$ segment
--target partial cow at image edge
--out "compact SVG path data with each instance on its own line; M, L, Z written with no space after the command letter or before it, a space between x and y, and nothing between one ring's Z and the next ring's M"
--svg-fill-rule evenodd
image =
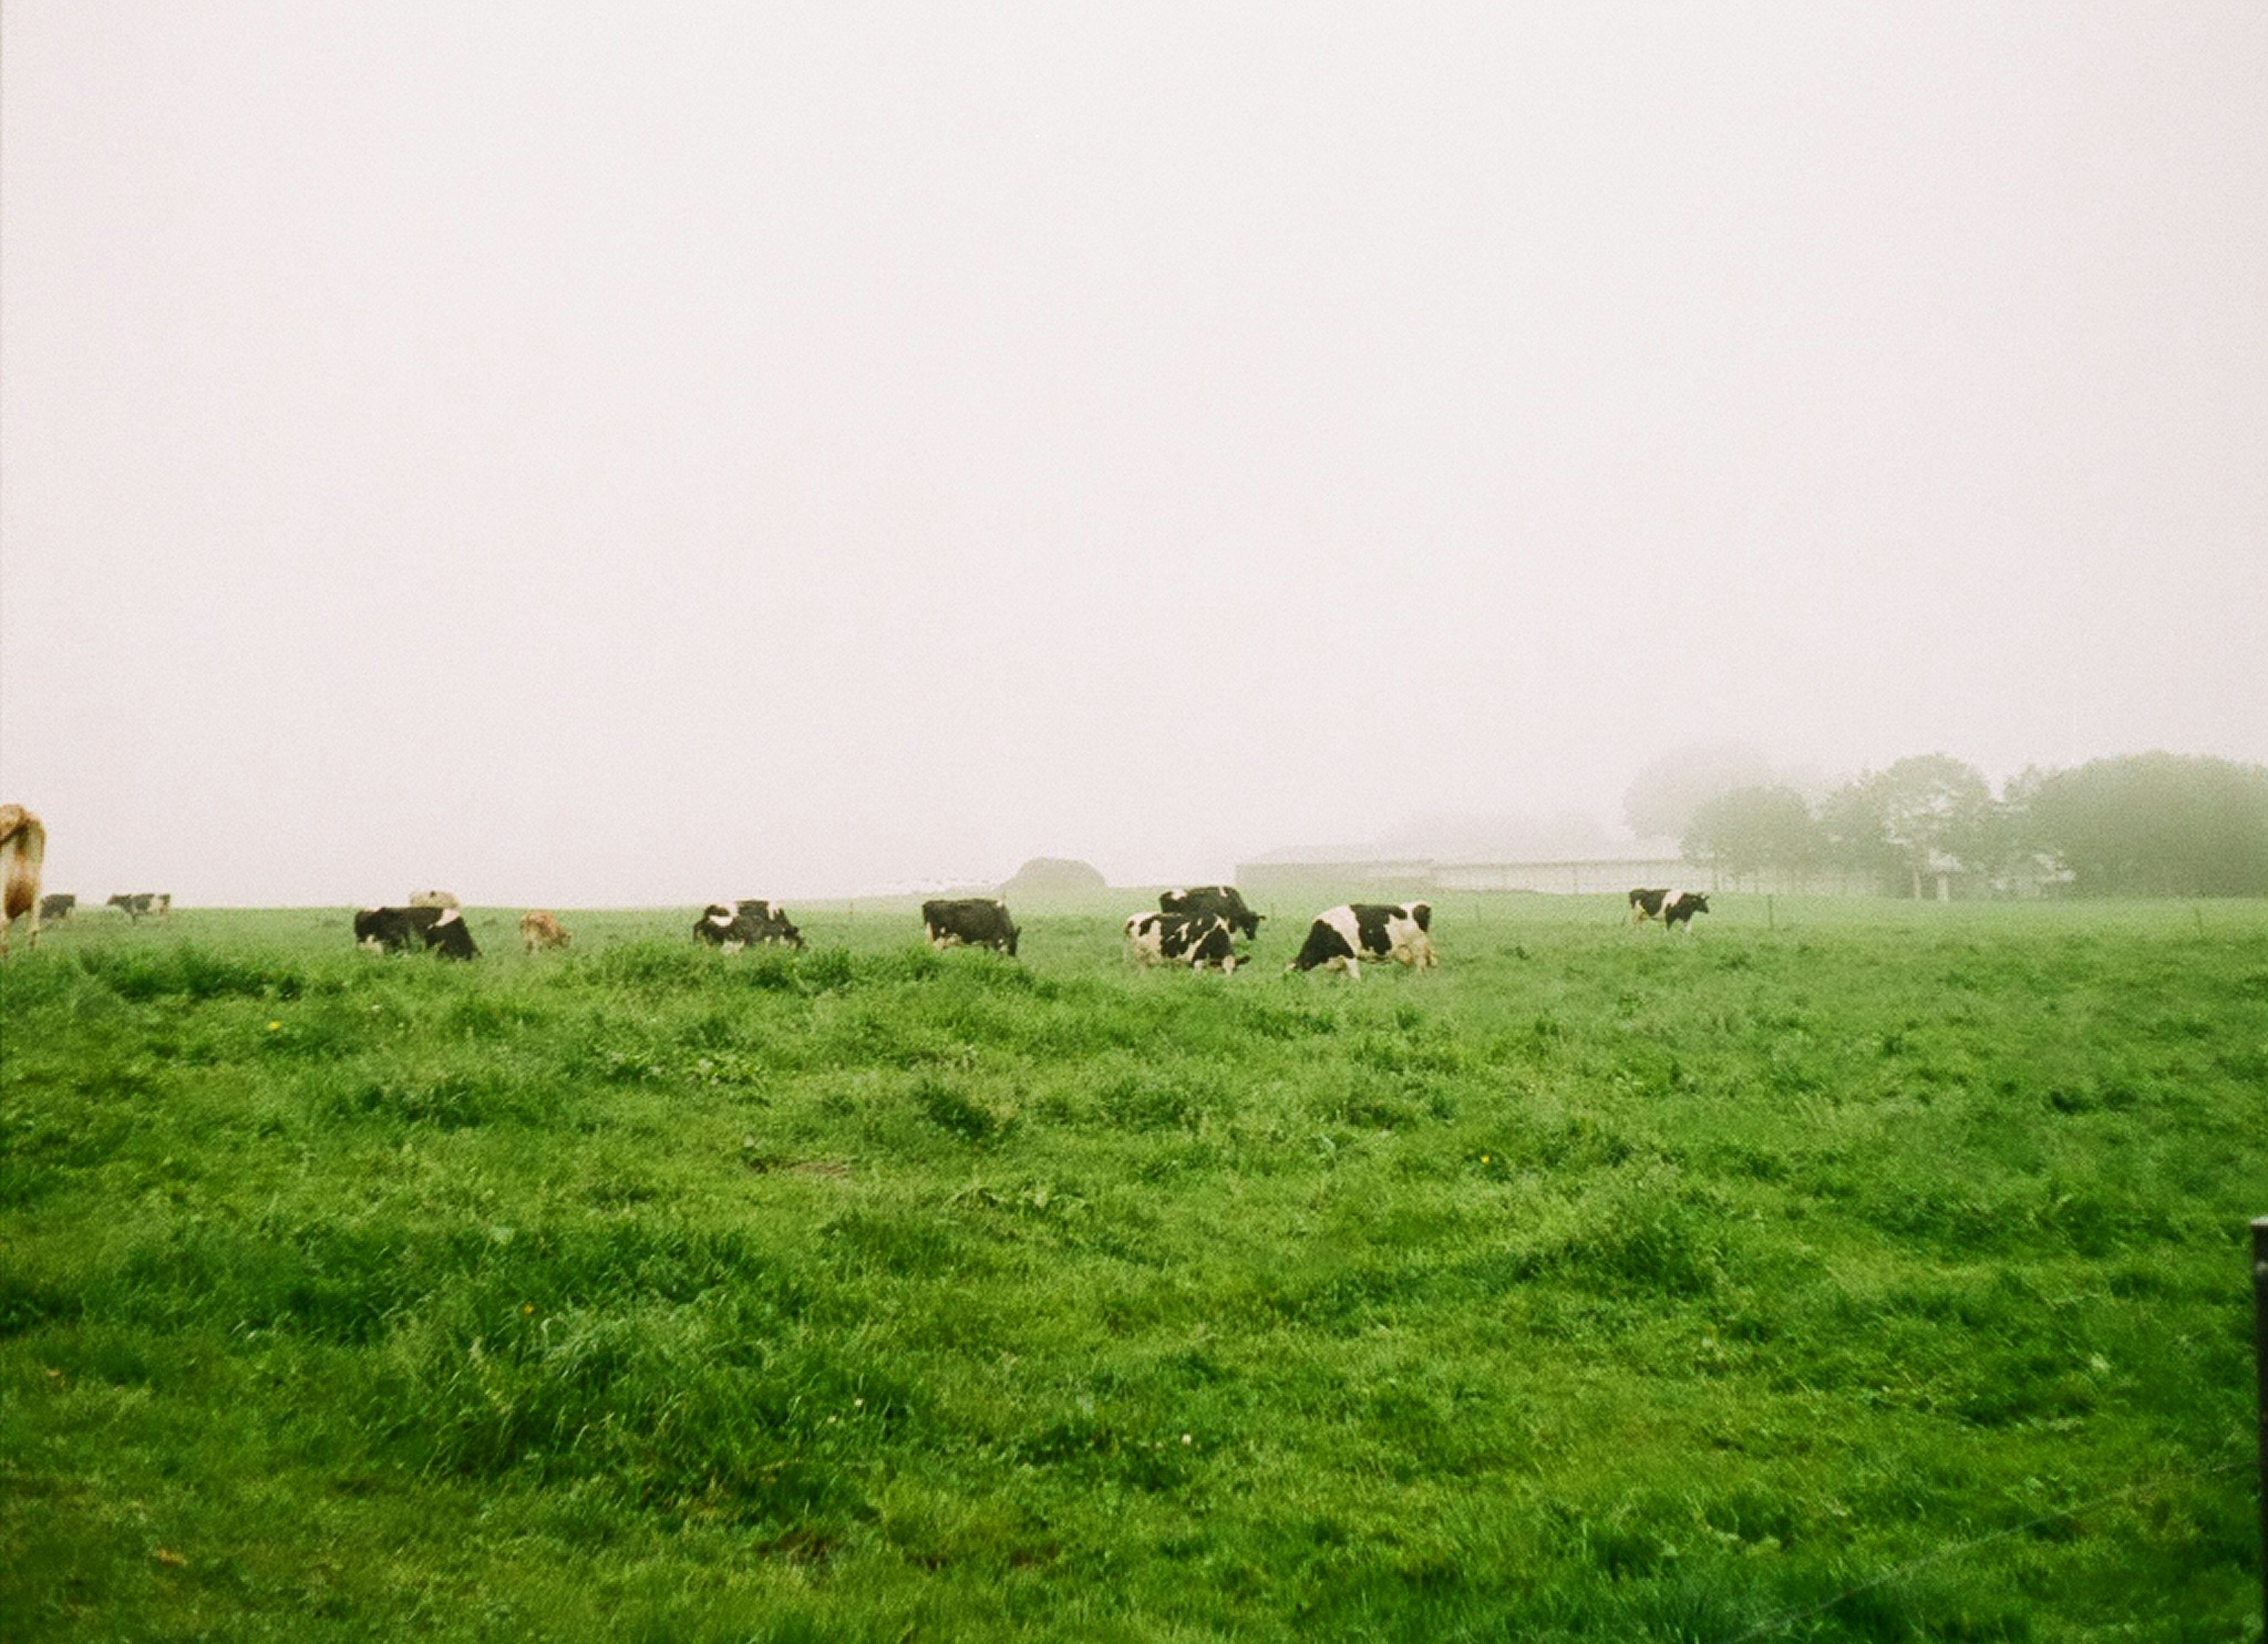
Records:
M40 924L40 877L46 842L45 828L40 818L20 804L0 804L0 958L6 955L8 928L19 915L27 921L26 945L38 946Z

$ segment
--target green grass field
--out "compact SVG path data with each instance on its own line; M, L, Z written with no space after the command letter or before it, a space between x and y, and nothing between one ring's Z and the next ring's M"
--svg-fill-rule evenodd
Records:
M1276 908L1254 970L1229 978L1127 970L1115 926L1138 897L1026 921L1022 961L922 950L907 906L796 906L812 950L719 958L690 943L691 913L565 915L575 951L523 958L509 914L477 911L478 965L351 951L343 910L180 914L166 928L85 914L0 980L0 1638L98 1640L2255 1639L2259 1604L2246 1219L2268 1211L2268 906L1792 905L1725 897L1691 936L1628 932L1604 900L1444 899L1436 973L1284 978L1307 909Z

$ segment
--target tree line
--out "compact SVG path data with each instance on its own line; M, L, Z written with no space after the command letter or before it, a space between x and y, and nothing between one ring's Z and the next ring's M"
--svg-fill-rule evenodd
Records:
M1680 840L1685 858L1733 881L1765 874L1801 884L1824 873L1871 883L1886 894L1918 897L2060 893L2112 896L2246 896L2268 894L2268 767L2154 752L2095 760L2071 769L2029 769L2008 781L1998 795L1977 768L1943 752L1914 756L1852 780L1814 804L1789 785L1763 781L1718 792L1691 808Z

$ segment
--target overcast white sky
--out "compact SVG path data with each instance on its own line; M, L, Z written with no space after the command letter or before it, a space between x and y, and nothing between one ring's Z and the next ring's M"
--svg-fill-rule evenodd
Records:
M321 6L11 0L0 26L0 794L46 817L51 889L167 888L188 902L371 902L435 883L485 903L665 902L1003 876L1032 854L1085 856L1119 882L1212 876L1268 848L1381 834L1414 813L1618 811L1638 767L1681 744L1745 739L1778 760L1846 771L1943 748L1994 773L2150 746L2268 760L2268 15L2235 4L1647 6Z

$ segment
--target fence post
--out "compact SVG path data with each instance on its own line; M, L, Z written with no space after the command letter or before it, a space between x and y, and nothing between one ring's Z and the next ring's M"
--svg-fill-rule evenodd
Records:
M2261 1497L2262 1608L2264 1640L2268 1640L2268 1216L2251 1221L2251 1270L2255 1306L2256 1362Z

